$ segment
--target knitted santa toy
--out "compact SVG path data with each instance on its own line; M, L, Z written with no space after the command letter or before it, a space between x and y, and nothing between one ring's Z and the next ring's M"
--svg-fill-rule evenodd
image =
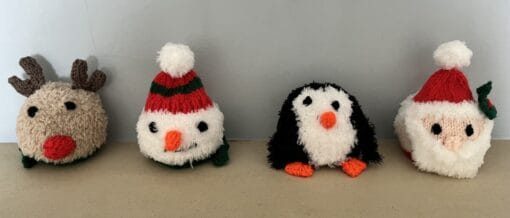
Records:
M496 109L487 97L491 89L491 81L477 89L478 101L474 99L467 79L460 69L465 66L469 66L472 55L472 51L466 47L464 42L456 40L442 44L435 51L433 56L436 63L440 68L428 80L418 92L407 97L402 103L394 122L396 133L405 152L413 161L417 168L423 171L436 173L440 175L458 178L471 178L475 177L479 168L483 163L484 155L490 146L491 134L494 124L493 120L496 116Z
M225 165L228 160L228 145L224 137L223 114L216 103L212 101L205 91L200 79L193 70L194 64L194 54L187 45L168 43L159 52L158 62L162 70L153 80L145 106L139 118L137 125L138 140L141 152L147 157L164 164L177 167L189 167L208 159L212 159L214 165L219 166Z

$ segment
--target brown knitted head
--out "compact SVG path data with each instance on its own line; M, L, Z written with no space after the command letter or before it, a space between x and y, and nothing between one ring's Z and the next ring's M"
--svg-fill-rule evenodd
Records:
M38 161L56 164L63 164L87 157L99 148L105 141L106 137L107 117L100 98L96 91L100 89L104 84L106 77L103 72L96 70L88 78L87 71L87 63L82 60L76 60L73 64L71 73L72 83L58 82L46 82L41 68L34 58L30 57L20 59L20 64L29 76L25 81L14 76L9 79L9 83L21 94L28 97L22 106L18 115L16 128L19 148L23 156L22 161L25 168L31 167Z

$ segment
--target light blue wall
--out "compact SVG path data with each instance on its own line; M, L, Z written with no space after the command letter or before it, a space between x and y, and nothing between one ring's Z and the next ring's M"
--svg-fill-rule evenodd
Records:
M3 1L0 10L0 80L4 85L0 87L0 97L3 104L0 114L0 141L15 141L15 118L24 98L7 84L7 78L13 74L21 75L22 69L17 65L19 57L36 54L43 63L49 78L69 78L70 65L75 58L86 58L108 74L108 81L101 93L111 120L110 139L114 141L136 141L134 126L145 100L151 80L159 69L155 61L156 51L167 41L182 42L190 45L196 54L196 67L209 93L220 105L226 116L226 129L230 138L268 138L274 129L280 105L291 89L313 80L339 83L359 98L367 114L375 121L380 138L393 137L392 122L400 101L409 94L417 90L434 70L432 51L442 42L457 39L465 40L474 52L471 67L465 69L473 89L490 79L494 81L495 93L492 97L501 112L494 131L495 138L510 138L510 86L510 1L444 0L425 1L395 0L378 1L260 0L243 1L239 0L123 1L86 0L82 1L17 1Z

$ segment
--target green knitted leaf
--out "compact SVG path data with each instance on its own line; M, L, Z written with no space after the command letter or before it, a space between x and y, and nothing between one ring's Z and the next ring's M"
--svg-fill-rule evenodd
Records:
M491 101L486 97L488 96L492 89L492 82L490 81L476 89L478 96L478 103L480 108L485 115L491 120L497 117L497 110L495 106L488 103Z

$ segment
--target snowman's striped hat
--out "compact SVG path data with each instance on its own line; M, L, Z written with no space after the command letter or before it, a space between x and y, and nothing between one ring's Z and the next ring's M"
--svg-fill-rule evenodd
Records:
M210 107L214 104L205 91L200 79L193 70L194 64L194 54L187 45L168 43L159 51L158 61L162 70L153 80L144 110L148 112L157 111L163 111L173 113L189 113Z

